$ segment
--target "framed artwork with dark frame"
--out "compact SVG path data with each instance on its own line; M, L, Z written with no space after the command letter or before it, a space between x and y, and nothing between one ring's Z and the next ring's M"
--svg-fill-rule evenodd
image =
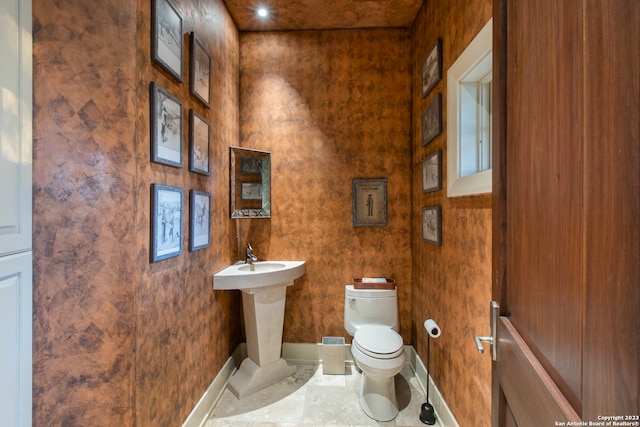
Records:
M436 206L424 207L422 210L422 239L424 242L439 246L442 246L442 235L441 212L441 206Z
M353 179L352 184L352 193L353 227L364 226L387 226L387 191L386 189L387 179Z
M437 150L422 160L422 192L425 193L436 191L442 189L442 150Z
M422 113L422 146L425 146L443 131L442 119L442 110L441 106L442 102L442 98L441 93L438 93L436 97L432 100Z
M151 262L155 262L180 255L182 252L182 226L183 204L183 191L181 188L158 184L152 184L151 199Z
M182 150L182 102L176 97L155 82L151 82L150 88L151 124L151 161L179 168L183 167Z
M210 246L210 207L211 193L195 190L190 190L190 225L189 250L194 251L206 248Z
M421 73L422 81L422 97L424 98L430 91L442 78L442 40L438 38L428 54L422 65Z
M204 175L210 175L210 161L209 157L210 149L210 128L209 124L205 119L192 109L189 111L189 120L190 124L189 131L189 170Z
M211 60L209 55L195 33L191 31L190 36L190 93L208 107L210 107L210 89L211 67Z
M174 78L179 82L183 82L183 50L182 15L171 0L152 0L151 11L151 58Z

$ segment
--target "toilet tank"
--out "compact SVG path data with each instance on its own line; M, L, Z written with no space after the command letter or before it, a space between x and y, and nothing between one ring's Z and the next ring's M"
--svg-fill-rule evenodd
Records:
M398 306L397 303L397 288L390 290L384 289L356 289L351 285L346 285L345 290L344 317L344 327L352 337L361 325L372 324L386 325L399 332Z

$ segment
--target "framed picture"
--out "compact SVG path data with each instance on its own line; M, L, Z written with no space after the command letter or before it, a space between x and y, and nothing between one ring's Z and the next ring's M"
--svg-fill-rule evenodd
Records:
M171 0L152 0L151 35L151 58L179 82L183 82L183 53L182 18L181 14Z
M210 193L194 190L190 190L190 227L189 250L194 251L209 247L210 243L210 205L211 197Z
M432 100L422 113L422 146L425 146L441 133L443 128L442 124L441 103L441 93L438 93L436 97Z
M210 57L194 32L190 32L190 93L208 107L210 106L210 90L211 62Z
M422 240L425 242L440 246L442 245L441 224L441 206L432 206L422 208Z
M183 166L182 153L182 104L180 100L158 84L151 82L150 92L151 106L151 161L172 166L181 168Z
M386 179L353 179L352 183L353 215L353 226L387 226L387 220Z
M442 150L438 150L422 160L422 192L425 193L436 191L442 189L442 176L441 172L442 164Z
M241 200L262 200L262 182L241 182Z
M209 146L210 148L210 127L208 122L191 108L189 115L189 120L190 124L189 131L189 170L198 173L205 175L210 175Z
M151 262L155 262L180 255L182 252L182 223L183 201L183 190L180 188L157 184L152 184L151 211Z
M422 77L422 97L424 98L430 91L442 78L442 42L440 38L438 38L428 54L422 65L421 75Z

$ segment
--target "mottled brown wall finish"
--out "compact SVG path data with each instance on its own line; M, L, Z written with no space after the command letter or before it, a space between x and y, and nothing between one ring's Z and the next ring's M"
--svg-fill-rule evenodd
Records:
M188 92L188 41L185 37L185 83L177 84L150 62L150 2L146 0L127 4L110 0L81 2L40 0L34 4L34 425L96 425L140 426L181 424L241 339L238 295L212 292L211 275L235 259L235 224L228 219L228 146L238 144L238 93L239 35L221 1L177 1L184 18L183 33L195 30L212 58L212 109L203 108ZM194 108L211 123L211 177L188 172L187 163L180 169L149 163L149 82L154 80L182 99L184 108L183 157L187 159L188 108ZM177 185L185 190L183 255L151 265L149 259L150 184ZM209 191L212 196L212 243L209 248L192 253L188 251L188 193L190 189Z
M426 360L426 332L421 325L428 318L436 319L442 329L442 336L431 343L431 374L460 425L489 426L491 402L491 360L487 354L479 355L472 340L477 335L487 335L489 331L488 307L491 296L491 196L487 195L449 199L446 195L447 172L446 167L446 104L446 72L492 15L492 2L488 0L475 0L461 3L442 0L430 0L425 3L417 18L413 30L413 110L412 114L413 136L413 173L414 214L413 231L416 236L421 236L421 209L426 206L442 205L442 247L434 246L415 238L413 246L413 321L418 325L414 345L422 359ZM438 37L442 38L443 64L443 78L423 100L420 81L421 64ZM442 107L444 132L425 147L421 143L421 113L439 91L443 97ZM422 195L421 170L422 158L442 148L444 171L443 190Z
M398 281L402 335L409 344L411 335L411 275L410 109L411 95L410 52L411 46L409 30L352 30L264 33L243 33L241 37L241 144L246 147L272 151L272 218L268 220L240 220L241 246L250 240L258 257L264 259L304 259L307 263L307 274L287 290L284 342L313 343L328 335L344 336L344 285L350 283L352 277L371 276L391 276ZM352 227L352 178L387 178L388 225L384 227Z
M230 230L228 184L229 157L228 146L238 144L238 87L239 37L222 1L184 0L175 2L183 15L183 28L185 47L183 65L185 72L184 83L177 83L150 61L150 6L148 1L138 1L138 73L136 130L137 190L139 199L136 220L138 282L136 289L136 426L177 425L183 421L241 339L239 318L241 302L238 293L212 291L212 275L234 259L230 242L236 231ZM183 255L153 264L149 263L149 225L150 187L154 183L176 186L184 189ZM183 157L186 166L179 169L150 162L150 137L149 84L153 80L183 101ZM189 94L189 39L186 35L194 31L211 57L212 70L211 109L206 108ZM188 207L189 193L192 189L211 192L211 228L211 247L194 252L188 252ZM188 109L193 109L210 122L211 130L210 159L211 176L204 176L188 171Z
M33 1L34 57L34 150L33 185L34 207L34 322L33 373L34 425L131 425L133 414L134 331L136 266L135 262L136 246L133 211L136 207L134 133L136 72L135 61L135 5L114 1L43 1Z

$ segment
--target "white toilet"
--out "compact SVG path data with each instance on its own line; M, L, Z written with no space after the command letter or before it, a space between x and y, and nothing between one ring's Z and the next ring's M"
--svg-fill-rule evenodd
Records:
M405 356L402 337L397 332L399 328L397 297L397 290L365 289L354 289L354 285L347 285L345 289L345 308L344 323L346 331L353 337L351 348L353 359L362 372L362 380L360 390L360 404L365 413L374 420L383 422L393 420L399 412L396 395L394 378L401 370L405 362Z

